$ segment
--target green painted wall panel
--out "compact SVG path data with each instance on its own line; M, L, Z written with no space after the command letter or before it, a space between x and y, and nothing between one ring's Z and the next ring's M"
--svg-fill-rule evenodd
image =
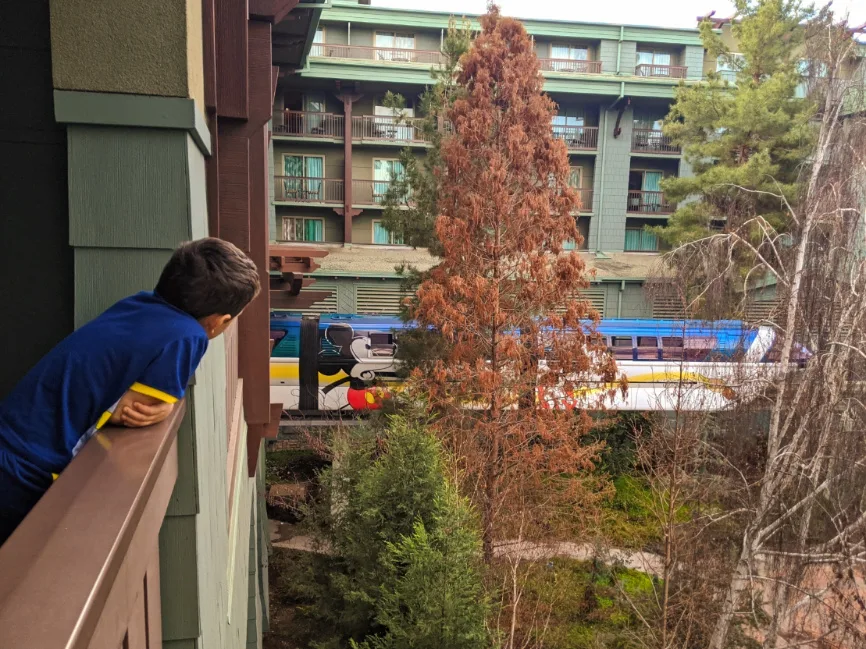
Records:
M347 23L331 22L324 22L320 21L319 26L324 28L325 35L324 39L326 43L339 44L346 44L348 37Z
M187 134L186 139L186 159L188 167L189 186L188 203L190 226L189 238L193 240L208 236L208 222L207 185L205 159L201 154L193 138Z
M195 640L200 634L199 615L199 599L201 592L196 574L197 536L196 516L167 516L163 523L159 536L160 558L160 584L162 608L162 634L165 642L180 640Z
M178 475L167 510L167 516L193 516L199 513L198 500L198 482L195 478L197 470L195 436L192 417L187 415L178 430Z
M161 271L171 254L171 250L144 250L120 248L79 248L74 249L75 326L79 327L94 318L118 300L141 290L152 290L155 285Z
M630 108L625 110L620 123L623 132L617 137L612 137L618 111L605 108L606 119L601 120L604 126L600 131L599 153L596 159L595 175L595 193L597 197L595 215L591 221L589 246L589 250L622 251L624 242L625 224L632 129L632 112Z
M189 217L190 189L188 135L181 130L69 125L68 131L70 235L70 245L99 247L173 248L180 242L189 239L192 234Z

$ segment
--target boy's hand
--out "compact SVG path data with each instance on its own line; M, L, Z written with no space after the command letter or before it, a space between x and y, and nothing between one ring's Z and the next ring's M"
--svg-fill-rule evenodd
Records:
M152 404L147 404L137 401L128 406L122 406L122 411L120 414L120 420L123 425L129 427L145 427L153 425L166 419L172 411L174 405L163 402L159 402Z

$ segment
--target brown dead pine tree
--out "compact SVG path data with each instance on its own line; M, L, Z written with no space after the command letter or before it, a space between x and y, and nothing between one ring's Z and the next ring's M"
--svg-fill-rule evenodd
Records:
M591 278L578 254L563 251L563 242L580 239L575 220L580 204L576 192L568 186L569 165L565 144L553 137L550 124L556 106L542 91L543 80L530 38L519 21L501 17L494 6L481 20L482 30L462 59L458 82L465 90L446 116L454 132L442 140L442 166L436 232L443 249L442 260L419 287L411 315L421 327L433 326L449 343L446 357L414 378L438 415L435 426L460 463L470 494L482 515L485 558L491 561L496 540L551 537L562 522L580 521L584 505L590 509L603 497L599 481L589 474L599 448L581 446L579 440L590 424L587 414L536 407L536 391L558 384L568 391L589 385L591 376L613 383L616 371L593 327L599 316L578 294Z

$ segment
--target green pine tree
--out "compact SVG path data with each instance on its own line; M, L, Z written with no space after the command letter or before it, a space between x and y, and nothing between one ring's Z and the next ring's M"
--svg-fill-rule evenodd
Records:
M789 226L788 212L778 194L795 206L799 195L799 180L814 146L814 127L809 123L816 110L813 103L796 95L803 78L800 60L804 43L803 24L814 12L798 0L736 0L737 19L732 26L741 57L732 55L706 19L699 25L704 46L712 57L723 57L736 72L735 84L712 72L705 83L680 86L663 131L682 147L685 158L692 165L695 176L666 179L661 186L668 199L681 205L665 227L656 228L657 233L674 246L693 241L719 230L755 232L760 217L780 234Z
M460 497L454 487L449 487L438 502L433 526L430 530L421 522L416 523L411 534L388 546L383 562L388 574L377 605L377 621L387 631L380 635L371 636L356 648L363 649L482 649L490 645L485 626L487 610L480 573L481 557L481 542L476 521L466 500Z
M422 419L396 415L388 417L384 430L354 430L335 439L333 467L320 476L322 491L318 506L308 514L313 533L326 553L311 557L311 567L299 577L304 583L296 589L307 603L302 610L315 625L317 647L334 649L348 646L352 642L377 642L388 637L399 618L393 606L402 606L400 596L413 603L414 591L422 575L436 574L457 580L443 590L442 615L454 616L454 634L467 634L469 638L485 631L481 578L477 570L479 534L476 522L448 482L442 448L436 438L427 431ZM423 635L423 631L410 629L405 621L395 637L405 633ZM451 624L439 621L440 632ZM472 600L464 611L460 606ZM482 645L460 644L468 648Z

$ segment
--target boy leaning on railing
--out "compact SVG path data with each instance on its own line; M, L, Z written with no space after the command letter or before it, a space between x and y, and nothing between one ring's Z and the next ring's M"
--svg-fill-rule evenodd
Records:
M155 289L125 298L63 340L35 365L0 404L0 546L5 541L86 442L108 423L135 428L153 425L166 419L184 392L208 346L208 341L220 335L261 290L256 264L237 247L219 239L207 238L183 244L175 251L162 272Z

